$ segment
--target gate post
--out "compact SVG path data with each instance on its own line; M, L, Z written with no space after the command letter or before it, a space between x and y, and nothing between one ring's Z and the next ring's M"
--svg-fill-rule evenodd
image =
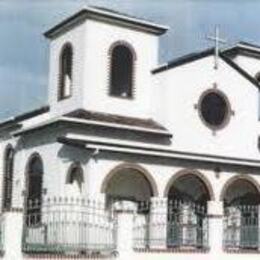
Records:
M136 203L129 201L118 201L114 203L114 209L117 219L117 248L119 255L119 259L122 260L130 260L134 259L133 256L134 253L133 248L133 236L134 218L134 214L135 216L137 210L137 206Z
M150 240L149 238L150 243L149 245L151 249L158 249L165 250L167 247L167 218L168 202L168 198L153 197L152 199L151 197L150 226L150 230L149 228L150 234Z
M210 255L210 259L215 260L223 259L221 257L221 256L223 252L223 211L223 202L221 201L208 201L208 205L209 231L209 239Z
M22 243L23 221L23 212L17 211L13 211L9 212L5 212L4 215L4 232L3 237L4 237L3 241L4 241L3 245L4 249L4 259L22 259Z

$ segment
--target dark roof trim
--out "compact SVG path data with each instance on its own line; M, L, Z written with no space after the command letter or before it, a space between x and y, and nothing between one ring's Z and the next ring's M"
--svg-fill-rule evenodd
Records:
M95 8L88 7L80 11L66 19L61 22L43 34L48 38L54 38L62 33L67 31L79 24L83 22L87 19L91 19L104 22L115 24L119 26L136 29L137 30L158 35L164 34L168 29L167 27L153 23L143 20L132 17L105 9Z
M12 119L8 119L4 121L3 120L1 124L0 122L0 126L1 130L3 128L8 128L8 127L17 125L16 120L15 122L15 118L10 118Z
M160 72L161 72L174 68L178 66L184 65L186 64L194 61L211 55L214 53L214 49L212 48L198 52L193 53L180 57L169 62L167 64L152 70L152 74L156 74Z
M168 63L152 70L152 74L154 74L165 71L166 70L189 63L208 56L214 54L214 48L210 48L202 51L189 54L178 58L168 62ZM240 42L234 46L229 48L222 51L222 53L231 56L235 56L239 54L260 58L260 50L260 46L244 42ZM259 50L255 50L250 48L254 48L259 49Z
M248 48L245 46L236 46L234 47L233 47L223 51L224 54L231 56L229 57L234 57L238 55L243 55L260 59L260 50L252 49L251 48L255 48L255 47L248 46L251 47L249 48Z
M22 124L14 122L15 121L9 120L7 121L9 122L5 122L1 124L0 125L0 131L4 132L7 128L9 132L10 128L15 129L13 128L18 129L22 127Z
M208 56L213 54L214 53L214 49L209 49L201 52L195 53L194 53L184 56L170 62L166 65L158 68L152 71L153 74L155 74L183 65L197 60ZM242 49L241 47L235 47L230 49L222 51L220 54L221 59L224 61L231 67L234 69L259 89L260 89L260 86L257 80L249 74L243 69L229 58L227 55L230 55L235 54ZM248 53L249 51L250 50L246 49L245 49ZM260 51L256 53L260 54Z
M49 106L44 106L38 109L34 110L33 110L17 116L15 118L17 121L21 121L32 118L33 117L49 112L50 108Z
M152 119L131 117L116 114L112 114L101 112L91 111L82 109L78 109L64 115L63 116L71 118L87 120L91 120L93 121L107 123L116 124L120 125L127 126L139 127L148 129L164 131L168 130L163 126L157 122Z
M44 106L40 108L35 110L30 111L12 118L8 120L4 121L1 123L0 124L0 128L2 128L17 125L18 123L27 119L29 119L42 114L49 112L50 109L49 106Z
M254 78L239 66L229 58L223 53L221 53L220 56L225 62L239 73L248 80L259 89L260 89L260 86L255 78Z
M254 44L248 42L242 41L241 41L237 44L248 46L254 48L258 48L260 52L260 45Z

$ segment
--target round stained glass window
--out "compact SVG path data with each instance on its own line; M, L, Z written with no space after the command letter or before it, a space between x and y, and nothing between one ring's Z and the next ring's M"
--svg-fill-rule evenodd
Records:
M199 111L202 119L207 126L213 129L218 129L223 127L227 122L229 118L229 114L230 108L228 101L225 95L221 92L217 90L211 90L203 94L200 100L199 105Z

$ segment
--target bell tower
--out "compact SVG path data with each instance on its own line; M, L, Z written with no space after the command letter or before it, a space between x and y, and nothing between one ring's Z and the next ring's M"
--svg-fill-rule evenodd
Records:
M79 109L104 113L117 114L138 117L145 117L149 116L151 99L151 70L157 65L158 51L158 36L166 32L166 27L132 17L109 10L96 7L87 7L57 25L44 34L50 41L50 63L49 96L50 112L55 116L62 115Z

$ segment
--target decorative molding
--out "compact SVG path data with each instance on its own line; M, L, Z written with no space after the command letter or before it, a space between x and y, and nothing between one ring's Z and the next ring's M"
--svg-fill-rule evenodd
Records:
M118 165L111 170L110 171L106 176L103 181L101 185L101 193L105 193L106 192L106 188L109 181L114 175L115 174L121 170L126 169L131 169L136 170L142 174L146 179L150 185L152 190L152 196L154 197L158 197L159 195L158 189L155 181L151 174L144 168L141 166L137 164L134 164L125 162Z
M221 130L227 126L230 121L231 117L231 115L234 115L234 111L231 109L231 105L227 96L222 90L219 90L217 83L213 83L213 87L206 90L200 95L198 102L196 105L198 113L199 116L204 125L208 128L212 130L213 137L214 136L216 136L216 132L219 130ZM225 114L225 117L222 123L219 125L218 126L212 125L205 120L202 114L201 109L201 105L204 98L211 93L215 93L221 97L222 97L224 101L226 104L227 110Z
M253 177L246 175L236 175L238 176L234 176L227 180L221 191L219 199L220 201L224 201L225 194L230 186L234 183L239 180L243 180L252 184L258 192L260 197L260 186L258 182Z
M168 197L168 194L171 188L175 181L184 176L190 175L196 177L204 184L210 198L209 199L210 201L214 201L215 200L215 196L214 191L212 185L206 176L205 176L200 172L198 170L190 169L183 169L173 175L167 183L167 184L164 190L164 197Z

